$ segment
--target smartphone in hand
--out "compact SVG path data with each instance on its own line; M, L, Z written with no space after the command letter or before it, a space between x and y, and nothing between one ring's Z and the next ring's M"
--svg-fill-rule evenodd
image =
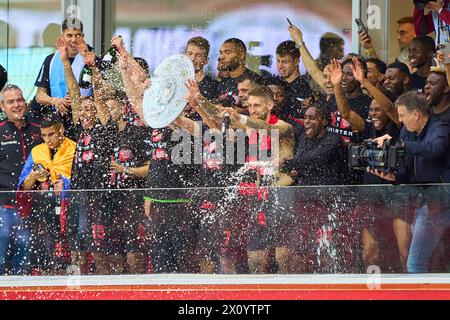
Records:
M367 36L368 34L368 30L367 28L362 21L362 20L357 18L356 20L355 18L355 23L357 24L359 32L364 32Z
M444 62L442 63L444 66L448 64L450 64L450 57L449 59L450 51L450 43L445 42L441 44L440 44L438 49L443 52L444 56Z
M287 22L288 22L290 27L294 26L293 25L289 19L290 18L286 18Z

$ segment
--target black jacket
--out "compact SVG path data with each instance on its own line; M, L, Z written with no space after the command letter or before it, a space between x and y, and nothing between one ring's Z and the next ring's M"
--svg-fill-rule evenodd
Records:
M397 176L397 182L402 183L437 183L450 182L450 170L449 163L450 159L449 136L449 124L434 118L430 118L422 131L419 135L408 131L403 127L400 134L400 139L404 141L404 145L407 158L405 165L399 172Z
M26 119L22 127L19 129L11 122L7 120L0 122L0 191L13 191L17 190L19 178L20 175L27 158L33 147L43 142L41 137L40 130L38 125L30 122ZM12 199L16 197L14 194L0 193L0 205L13 205Z
M339 135L327 131L324 136L316 140L308 139L305 134L300 135L297 145L296 154L292 162L291 168L298 172L297 180L299 185L335 185L342 184L340 180L340 172L342 172L343 162L343 154L342 141Z

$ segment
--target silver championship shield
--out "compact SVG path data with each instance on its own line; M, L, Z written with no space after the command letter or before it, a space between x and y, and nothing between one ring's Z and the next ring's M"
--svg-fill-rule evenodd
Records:
M165 59L155 70L151 80L151 86L145 90L142 103L144 118L147 124L153 128L162 128L167 126L175 120L182 112L186 105L185 98L188 92L186 85L188 79L195 79L195 73L192 61L185 54L176 54Z

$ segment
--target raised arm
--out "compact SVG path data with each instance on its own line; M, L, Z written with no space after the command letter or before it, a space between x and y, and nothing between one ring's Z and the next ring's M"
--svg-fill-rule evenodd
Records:
M393 102L376 87L371 84L368 80L365 74L362 66L360 62L357 58L352 58L353 64L354 65L350 65L350 67L356 80L360 82L362 86L364 86L370 94L377 102L380 106L387 114L392 121L398 126L400 126L400 122L399 120L398 113Z
M197 111L205 122L210 128L220 129L221 118L223 111L223 109L209 101L201 95L199 87L198 82L194 80L189 80L186 85L188 88L188 94L186 98L187 101L193 109Z
M303 35L300 29L293 25L288 27L288 30L292 39L296 44L299 47L301 58L308 72L316 83L324 90L325 90L323 83L323 72L317 65L314 59L307 48L303 40Z
M131 55L126 49L121 36L114 36L111 40L111 45L116 47L119 55L123 59L119 59L119 63L125 63L132 82L137 86L143 83L148 77L147 73L135 59Z
M342 116L349 122L352 130L359 132L363 132L365 126L364 119L351 109L347 101L344 96L341 85L342 80L343 76L342 67L337 59L333 59L330 66L331 80L332 81L334 90L337 107Z
M123 61L122 62L123 58L119 56L119 66L124 86L124 90L131 104L138 115L143 121L145 121L142 104L143 96L145 89L151 85L150 79L147 79L141 83L137 85L132 81L131 76L127 67L127 63Z
M361 45L364 49L364 53L366 58L378 58L378 55L374 47L373 46L371 37L363 31L362 31L360 32L359 33L359 38Z
M135 107L135 111L137 112L141 119L144 119L142 108L142 100L145 89L150 85L150 81L148 78L146 73L136 60L128 53L120 36L116 36L111 39L111 44L117 48L119 58L118 56L119 67L121 74L125 92L131 104Z
M426 14L425 13L424 9L419 9L416 7L414 7L414 14L413 12L414 20L415 32L417 36L426 35L435 31L433 19L431 11Z
M112 96L113 90L102 78L100 73L95 63L96 56L94 52L88 52L84 54L85 60L85 64L92 68L93 76L92 74L93 84L93 89L94 100L97 112L97 116L103 126L104 126L108 123L110 119L110 114L106 102L107 99Z
M186 130L193 136L200 136L201 130L201 129L194 120L188 118L181 114L173 123L174 125L178 127Z
M249 130L247 129L260 130L267 130L267 134L271 136L272 130L278 130L280 138L288 135L293 133L293 129L291 125L285 122L280 120L277 124L273 125L269 124L264 120L257 119L246 116L239 113L233 108L223 108L223 112L227 112L230 114L232 127L238 129L242 129Z
M79 118L79 109L81 101L81 96L80 91L77 80L76 80L74 75L72 69L70 61L68 57L67 48L67 44L61 35L57 41L57 48L60 54L61 59L63 63L64 69L64 73L69 95L71 99L72 109L72 117L74 125L77 125Z

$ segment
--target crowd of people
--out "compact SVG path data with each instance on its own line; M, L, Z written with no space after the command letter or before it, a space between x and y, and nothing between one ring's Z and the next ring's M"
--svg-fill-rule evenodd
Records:
M7 117L0 125L0 274L64 275L69 266L77 266L82 274L165 273L309 273L361 272L371 265L380 265L383 271L421 273L435 270L447 272L449 267L450 195L446 183L450 183L450 64L428 33L437 18L436 28L447 28L448 3L438 8L430 1L430 13L425 15L423 9L415 8L414 16L399 19L397 33L401 51L397 59L388 64L379 59L369 34L359 32L364 55L344 54L344 39L328 32L320 41L321 53L317 61L312 57L298 27L290 25L285 33L292 38L279 44L276 51L277 75L262 75L246 67L246 44L238 38L227 39L220 48L217 78L205 72L210 48L208 39L193 37L186 44L185 54L193 63L196 78L187 82L186 109L165 128L151 128L144 119L143 93L152 86L146 61L128 53L120 35L111 38L111 50L100 58L84 40L82 21L71 17L63 22L56 52L45 59L35 84L38 89L34 103L26 105L20 87L6 82L6 70L2 70L0 104ZM397 165L388 170L368 164L358 171L350 165L348 146L368 141L380 148L396 144L403 156ZM389 261L385 238L389 237L395 256ZM307 75L300 74L300 60L306 66ZM120 80L111 77L111 68L120 74Z

